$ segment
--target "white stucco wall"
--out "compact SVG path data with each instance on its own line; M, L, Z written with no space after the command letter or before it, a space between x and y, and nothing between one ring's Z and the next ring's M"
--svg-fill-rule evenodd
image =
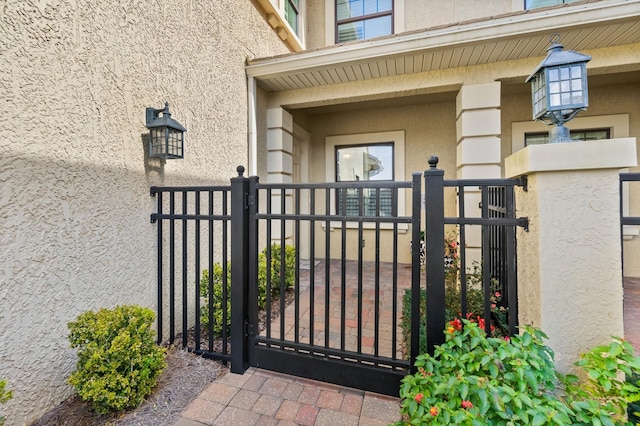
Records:
M149 186L228 182L238 164L246 164L246 85L244 67L246 57L268 56L288 51L251 2L214 1L153 3L136 1L49 1L5 1L0 19L0 242L0 378L7 379L15 397L1 408L8 425L27 424L72 393L65 381L75 366L75 351L68 349L67 324L83 311L133 302L155 309L155 226L148 221L155 208L155 200L149 196ZM144 107L159 108L168 100L173 117L187 128L184 160L146 160L144 142L148 132L144 124Z

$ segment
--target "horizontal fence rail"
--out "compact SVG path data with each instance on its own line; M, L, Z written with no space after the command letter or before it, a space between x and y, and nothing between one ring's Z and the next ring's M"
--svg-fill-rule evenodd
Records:
M228 264L231 216L230 205L231 186L213 186L209 187L151 187L151 195L157 198L157 211L151 215L151 223L157 223L157 243L158 247L157 268L157 325L158 343L165 343L165 325L168 330L168 342L173 343L179 337L183 348L206 357L226 361L230 360L230 321L231 303L229 289L231 284Z

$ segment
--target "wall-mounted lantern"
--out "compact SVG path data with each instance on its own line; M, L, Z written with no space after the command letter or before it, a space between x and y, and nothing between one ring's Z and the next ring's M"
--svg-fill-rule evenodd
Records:
M531 82L533 111L533 118L554 126L549 133L549 142L567 142L571 141L569 130L563 125L588 106L588 94L586 64L592 57L570 50L564 51L558 34L553 34L550 38L551 45L547 51L547 56L524 82Z
M187 130L178 122L170 117L169 106L166 102L163 109L146 108L146 126L150 131L149 156L154 158L173 159L184 158L184 132ZM160 113L162 113L162 117L159 117Z

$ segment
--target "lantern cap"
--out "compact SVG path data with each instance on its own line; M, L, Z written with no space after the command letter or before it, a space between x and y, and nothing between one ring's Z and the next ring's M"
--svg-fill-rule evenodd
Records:
M186 130L179 122L171 118L168 102L166 102L164 109L146 108L146 127L149 128L167 127L185 132ZM158 116L162 112L162 117Z
M542 69L562 65L566 65L576 63L585 63L591 60L593 57L571 50L563 50L563 45L559 44L560 38L557 34L553 34L550 38L551 45L547 50L547 57L542 61L525 81L528 82Z

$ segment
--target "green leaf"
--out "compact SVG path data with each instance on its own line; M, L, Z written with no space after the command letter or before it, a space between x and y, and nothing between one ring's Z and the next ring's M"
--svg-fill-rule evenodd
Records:
M460 395L461 399L466 400L468 395L469 387L470 386L466 383L462 383L460 387Z
M543 425L545 424L547 419L545 413L539 412L533 418L531 424L533 426L538 426Z

